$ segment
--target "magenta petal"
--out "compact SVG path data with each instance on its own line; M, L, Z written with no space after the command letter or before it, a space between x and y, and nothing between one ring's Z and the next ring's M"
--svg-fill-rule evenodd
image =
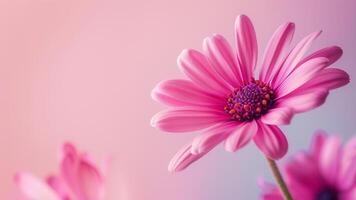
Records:
M69 195L70 195L69 189L65 183L64 180L60 179L62 178L58 176L49 176L46 181L47 181L47 184L62 198L60 199L68 200L66 199L71 199Z
M329 90L338 88L345 85L349 83L350 79L349 75L344 71L340 69L334 68L327 68L325 69L324 69L303 86L304 89L315 88L325 88Z
M339 138L335 136L329 136L324 142L324 144L321 149L320 156L319 166L321 173L326 180L329 184L335 184L337 180L339 167L339 163L341 158L341 145L340 138Z
M322 89L306 90L300 90L293 92L289 95L277 100L278 104L278 106L283 107L287 107L292 108L295 113L305 112L315 108L323 104L325 101L329 93L328 90L324 89L320 88Z
M300 62L299 62L297 67L309 60L315 58L319 57L323 57L328 58L329 62L328 65L330 65L337 61L341 56L342 56L343 52L341 48L337 46L330 46L332 47L327 47L319 50L313 53L305 58Z
M60 199L52 189L43 181L35 177L30 174L24 173L19 173L15 175L15 182L18 187L25 197L29 199L40 200L60 200Z
M288 94L304 84L308 81L312 79L319 71L326 67L327 63L329 62L327 58L319 57L320 58L315 58L308 61L298 68L283 81L280 86L277 90L277 97L280 98Z
M339 183L342 189L347 190L353 187L356 188L356 137L354 137L346 144L343 150L343 152L340 166Z
M181 70L195 83L200 87L205 90L215 94L221 95L225 95L231 92L231 87L218 75L205 56L196 50L189 49L187 50L183 50L181 54L179 55L178 60L178 64Z
M224 103L224 99L218 97L212 94L207 93L197 86L192 82L187 80L167 80L169 81L164 81L160 83L156 86L152 92L152 98L157 101L165 104L171 106L185 106L204 105L208 106L217 105Z
M286 138L284 134L277 126L271 125L267 125L260 122L259 123L259 129L257 133L254 137L253 139L258 148L269 158L275 160L282 158L286 153L288 149L288 143Z
M308 50L310 47L312 43L321 33L321 31L319 31L310 34L301 40L293 49L289 54L286 59L274 80L274 84L278 86L280 84L288 77L290 73L294 71L296 67L301 60L304 55Z
M207 153L210 151L206 151L204 152L199 154L195 154L191 153L191 149L192 145L190 142L189 144L185 146L180 150L176 153L169 164L168 169L171 172L176 172L181 171L185 169L193 163L202 157ZM211 150L213 147L210 149Z
M234 152L248 144L257 132L258 131L258 127L257 123L253 120L253 121L244 123L235 128L235 129L228 137L225 142L225 148L227 151Z
M194 154L200 154L206 151L208 151L214 146L215 146L220 143L224 140L237 128L238 128L238 123L234 122L226 122L219 124L210 128L206 130L199 136L194 139L192 145L191 152Z
M253 72L256 64L257 56L257 43L255 31L251 21L248 17L244 15L239 15L241 16L238 16L235 22L236 50L237 48L237 57L240 65L241 73L243 77L244 81L250 81L250 80L253 76Z
M102 200L104 195L104 185L103 178L100 173L99 170L88 162L82 160L78 165L78 169L77 180L81 195L85 200Z
M230 45L223 36L217 34L213 35L215 36L205 38L203 44L203 48L216 71L218 73L231 85L235 87L242 84L242 77L240 73L240 69L238 68L235 56Z
M261 72L259 76L261 80L265 82L269 82L278 70L281 63L279 62L283 59L282 55L285 49L290 42L293 37L294 33L295 27L294 23L286 23L280 26L279 26L277 30L276 30L271 38L268 43L265 51L264 56Z
M193 131L209 127L217 123L228 119L228 116L222 111L216 109L212 109L207 107L180 107L182 108L171 109L159 112L153 117L151 121L151 125L160 129L161 130L169 132L184 132Z
M327 136L325 132L321 130L319 130L314 134L310 147L310 152L313 157L318 160L320 160L321 153L323 145L324 145L325 141L327 138Z
M292 109L288 107L278 107L276 108L270 109L268 112L261 117L261 121L266 124L275 125L285 125L290 124L292 118L294 113Z

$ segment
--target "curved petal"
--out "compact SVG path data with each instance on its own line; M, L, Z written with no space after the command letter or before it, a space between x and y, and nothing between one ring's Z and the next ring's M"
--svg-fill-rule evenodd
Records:
M342 56L343 52L341 48L337 46L331 46L319 50L313 53L306 57L301 61L300 61L296 67L298 67L307 61L311 59L319 57L323 57L328 58L329 62L327 65L329 66L335 62Z
M212 149L214 148L212 146L210 150L199 154L195 154L191 153L191 149L192 145L190 142L189 144L185 145L182 149L177 152L172 159L169 164L168 169L171 172L176 172L181 171L185 169L193 163L202 157Z
M340 166L339 184L344 190L348 190L355 186L356 189L356 137L353 137L345 146L343 150L341 163Z
M253 26L252 23L248 17L244 15L239 15L241 16L238 16L235 22L236 50L237 48L237 58L239 62L240 66L241 73L243 77L244 81L250 81L250 80L253 76L253 72L255 68L257 59L257 43L255 31Z
M281 84L289 75L292 72L296 69L296 67L301 60L304 55L308 50L310 47L312 43L321 33L321 31L317 31L317 32L312 33L307 36L300 41L292 50L287 57L273 81L273 84L277 86Z
M224 104L225 100L207 92L203 90L197 86L192 82L187 80L167 80L169 81L164 81L158 84L153 90L151 94L152 98L157 101L165 104L169 106L195 106L204 105L208 106L215 105L219 105Z
M235 132L234 130L228 137L225 142L225 148L227 151L234 152L248 144L254 136L257 133L258 129L257 123L253 120L253 121L244 123L235 128Z
M286 78L277 90L277 98L280 98L288 94L296 89L300 87L308 81L312 79L316 74L326 67L327 63L329 62L327 58L320 57L316 58L315 58L308 61L298 68L291 74Z
M215 36L205 38L203 44L203 48L216 71L231 85L235 88L236 87L242 84L243 80L239 69L237 65L236 59L233 52L231 47L224 37L218 34L213 35Z
M325 141L327 138L326 132L322 130L319 130L315 132L311 143L309 152L310 152L313 157L317 160L319 160L320 159L321 151Z
M304 85L301 87L304 89L325 88L329 90L338 88L347 84L350 82L350 78L348 74L344 71L340 69L334 68L326 68L321 71L309 81Z
M63 180L58 176L49 176L46 180L47 184L57 193L60 198L66 200L71 198L70 194L71 194L70 190Z
M231 92L231 87L218 75L209 62L205 56L196 50L189 49L187 50L183 50L181 54L179 55L178 60L178 65L184 74L185 74L195 83L204 90L209 91L212 93L220 95L225 95Z
M255 135L253 139L258 148L269 158L275 160L282 158L286 153L288 149L288 142L284 134L277 126L271 125L267 125L260 122L259 123L259 129L256 135Z
M206 107L200 107L194 106L196 107L182 107L174 109L169 109L158 113L152 118L151 123L152 126L164 131L171 132L184 132L193 131L209 127L217 123L228 119L230 117L221 110L214 109Z
M286 107L290 108L296 113L305 112L313 109L323 104L325 101L329 93L328 90L324 89L316 89L312 90L311 89L307 90L300 90L293 92L290 94L282 98L277 100L277 103L279 107Z
M259 74L260 80L261 80L265 82L269 82L278 70L280 65L281 65L280 61L282 60L282 55L284 51L287 46L291 41L293 37L295 29L295 27L294 23L285 23L277 28L267 45L264 55L263 62L260 75Z
M211 149L212 146L215 146L220 143L224 140L238 127L238 123L234 121L235 122L224 122L215 126L212 127L204 131L201 135L197 137L193 140L192 145L191 152L194 154L200 154Z
M289 107L278 107L276 108L270 109L267 113L261 116L261 121L266 124L275 125L285 125L290 124L292 118L294 114L293 110Z
M41 200L60 200L59 196L43 181L35 177L30 174L24 173L20 173L16 174L14 179L16 184L21 191L26 197L30 199Z
M79 186L81 196L86 200L102 200L104 196L104 185L103 178L97 168L89 163L83 160L79 163L78 167L77 178L77 183Z
M340 138L339 138L335 136L330 136L324 141L324 145L321 148L319 164L319 166L321 173L326 180L329 184L335 184L337 180L338 176L339 167L339 163L341 159L341 145Z

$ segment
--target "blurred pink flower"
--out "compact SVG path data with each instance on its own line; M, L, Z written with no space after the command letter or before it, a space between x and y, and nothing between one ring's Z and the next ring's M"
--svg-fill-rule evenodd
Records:
M88 154L84 153L79 153L73 145L69 143L63 145L61 152L60 167L59 174L48 176L46 180L42 180L28 173L19 173L15 175L15 182L26 200L34 199L35 200L102 200L104 197L104 166L100 168L94 164Z
M300 152L293 156L284 166L284 175L289 189L295 200L356 200L356 136L352 139L344 146L342 146L339 138L335 136L328 136L323 133L316 133L313 141L309 150ZM284 200L277 187L272 184L261 181L260 183L262 191L261 199L266 200Z
M191 49L184 50L178 58L178 64L181 70L190 80L170 80L159 83L152 92L153 99L172 107L155 115L152 119L152 126L167 132L187 132L205 129L202 134L189 143L175 155L169 166L169 171L178 171L182 170L214 148L218 144L225 141L225 150L233 152L241 148L253 140L259 149L269 158L278 159L284 156L288 148L288 141L278 125L289 124L294 114L308 111L323 104L330 90L343 86L349 82L349 75L342 70L328 67L341 57L343 51L338 46L332 46L322 49L304 57L313 41L320 35L321 31L311 33L301 40L291 51L286 54L286 49L292 38L295 27L293 23L286 23L280 26L273 35L267 46L258 79L253 79L257 60L257 44L255 32L249 17L242 15L237 18L235 25L236 55L224 36L217 34L206 38L203 43L204 53Z

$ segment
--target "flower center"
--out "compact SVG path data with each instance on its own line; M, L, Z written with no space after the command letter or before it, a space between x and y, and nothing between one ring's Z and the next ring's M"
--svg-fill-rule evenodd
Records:
M267 84L261 81L257 80L253 80L249 83L234 89L231 94L227 98L227 102L223 110L230 115L232 120L243 121L250 121L254 119L257 119L271 108L274 102L274 93L271 87Z
M314 200L338 200L338 195L337 191L333 189L327 188L328 189L323 190L317 194L316 199Z

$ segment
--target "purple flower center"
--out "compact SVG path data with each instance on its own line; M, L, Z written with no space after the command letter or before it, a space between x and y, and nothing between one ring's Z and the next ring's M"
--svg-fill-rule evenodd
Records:
M325 189L318 193L315 200L338 200L338 193L337 191L333 189L328 188L326 189Z
M227 98L227 102L224 108L225 112L229 114L233 120L241 121L250 121L254 119L258 119L271 108L274 102L274 93L271 87L267 84L261 81L257 80L253 80L249 83L234 89L231 94Z

